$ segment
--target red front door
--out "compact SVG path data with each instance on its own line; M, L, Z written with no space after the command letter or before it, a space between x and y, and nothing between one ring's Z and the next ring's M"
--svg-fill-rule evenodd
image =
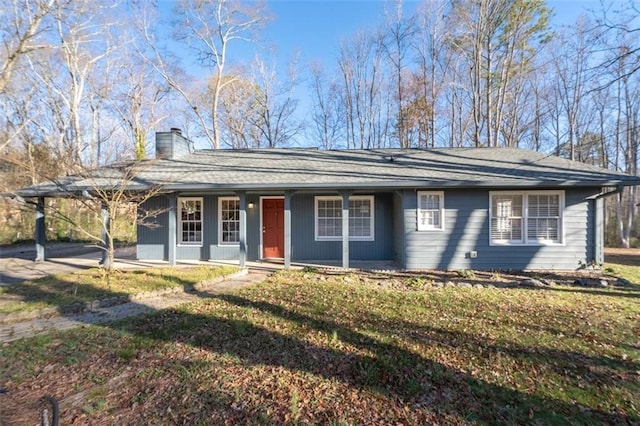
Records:
M263 258L284 258L284 199L262 199L263 231Z

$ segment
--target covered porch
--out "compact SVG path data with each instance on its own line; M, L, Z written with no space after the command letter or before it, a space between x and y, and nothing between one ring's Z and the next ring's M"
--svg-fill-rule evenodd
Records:
M147 247L140 243L139 257L154 256L165 259L172 266L185 259L195 259L236 263L243 268L250 262L273 263L287 269L296 264L307 265L312 264L346 269L358 267L362 264L353 262L363 260L352 254L354 239L349 225L353 207L351 198L355 192L348 190L329 192L306 192L285 190L268 192L248 191L197 193L172 193L166 195L166 218L165 231L155 237L158 243L164 243L164 256L156 250L155 254L146 254ZM315 215L318 208L316 198L327 198L340 202L332 205L331 230L336 237L326 238L317 235L318 219ZM182 204L186 202L196 201L195 216L184 215ZM194 243L185 243L186 238L180 233L195 233ZM233 201L235 210L232 214L227 211L228 201ZM147 239L142 233L147 232L139 228L139 242ZM197 223L190 229L187 221L194 217ZM373 242L373 211L371 215L371 242ZM356 244L363 243L355 236ZM373 195L371 195L371 209L373 209ZM331 247L328 255L326 247ZM321 245L325 250L317 249Z

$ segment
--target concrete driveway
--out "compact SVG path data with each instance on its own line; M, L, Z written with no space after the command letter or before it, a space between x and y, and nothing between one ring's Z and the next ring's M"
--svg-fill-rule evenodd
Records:
M47 246L47 260L43 262L34 262L35 254L35 246L6 246L0 247L0 286L15 284L27 280L36 279L48 275L78 271L78 270L98 267L103 252L94 245L75 243L54 243ZM158 263L140 262L135 259L135 246L127 246L116 249L116 261L115 265L116 269L133 268L142 268L159 264Z
M96 245L77 243L51 243L47 245L47 260L43 262L34 262L36 248L32 245L14 246L0 246L0 286L12 285L27 280L35 279L48 275L73 272L80 270L98 267L103 253ZM114 268L119 270L126 269L141 269L160 266L169 266L167 261L142 261L136 259L136 249L135 245L116 248ZM351 261L352 268L366 270L397 270L397 265L391 261ZM246 266L252 270L263 270L272 271L284 268L283 261L254 261L246 262ZM229 265L238 266L238 260L218 261L183 261L176 266L211 265ZM317 264L313 263L298 263L292 264L292 268L297 269L307 266L341 269L340 262L324 262Z
M48 275L74 272L79 270L99 267L102 251L94 245L77 243L52 243L47 246L47 260L43 262L34 262L35 254L35 246L0 246L0 286L12 285L27 280L37 279ZM141 269L169 265L167 261L142 261L136 259L136 245L117 247L115 254L114 268L119 270L128 269ZM214 261L184 260L179 262L177 266L210 265L227 265L238 266L238 261ZM272 272L284 266L276 263L247 262L246 266L253 270L263 270Z

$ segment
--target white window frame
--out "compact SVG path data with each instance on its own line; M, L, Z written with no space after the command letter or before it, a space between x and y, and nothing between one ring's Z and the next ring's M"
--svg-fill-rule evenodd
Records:
M239 197L218 197L218 216L217 220L218 224L218 245L223 246L239 246L239 241L231 242L223 241L223 230L222 209L223 201L237 201L239 204ZM240 226L240 219L238 216L238 226Z
M444 191L417 191L417 206L416 210L417 228L418 231L433 231L431 230L441 231L445 229L445 208L444 203L445 199L444 195ZM422 224L420 219L423 212L434 211L436 209L421 209L420 204L421 206L420 200L421 196L430 196L428 195L439 196L439 208L440 222L439 226L435 226L428 224Z
M561 190L530 190L526 191L491 191L489 194L489 242L490 246L565 246L565 237L564 233L565 227L565 191ZM491 235L493 216L493 197L500 195L515 195L522 196L522 240L494 240ZM558 240L532 239L528 238L529 198L532 195L558 195Z
M203 245L204 235L204 206L203 197L178 197L177 201L178 207L176 214L177 214L177 228L178 237L177 235L178 246L200 247ZM182 206L184 201L198 201L200 204L200 241L183 241L183 231Z
M368 236L357 236L349 235L349 241L374 241L375 237L374 233L375 227L375 218L374 195L358 195L356 196L350 196L349 201L350 209L352 206L352 201L363 200L369 201L370 207L370 223L369 225L370 231ZM314 225L315 241L342 241L342 236L319 236L319 200L327 200L340 201L340 208L342 211L342 197L338 196L314 196ZM350 213L349 218L350 222L353 217Z

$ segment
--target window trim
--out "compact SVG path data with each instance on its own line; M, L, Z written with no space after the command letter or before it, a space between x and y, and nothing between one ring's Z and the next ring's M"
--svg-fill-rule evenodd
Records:
M489 191L489 207L488 212L489 228L488 237L490 246L565 246L566 242L565 233L565 190L525 190L523 191ZM558 206L559 218L558 241L532 239L528 239L529 200L529 195L558 195ZM501 240L495 240L492 238L493 202L494 195L521 195L523 200L522 211L522 241L516 240L507 241Z
M444 191L417 191L416 199L417 203L416 210L416 215L417 231L441 231L445 230L445 200ZM420 197L423 195L435 195L439 196L440 226L437 227L428 225L421 225L420 220L420 214L422 210L420 207Z
M235 242L227 242L223 241L222 210L222 205L223 201L239 201L239 197L235 196L222 196L218 198L218 214L217 218L218 226L218 246L239 246L240 242L239 241ZM238 223L241 221L238 219ZM239 204L238 207L240 209Z
M368 200L370 203L370 236L357 236L349 235L349 241L375 241L375 195L354 195L349 197L349 203L351 207L351 201L364 200ZM342 196L314 196L314 231L315 241L342 241L342 236L335 237L333 236L321 236L318 234L319 228L319 220L318 209L320 200L339 200L342 209ZM351 220L351 214L349 218Z
M203 197L177 197L177 206L178 206L176 214L177 216L177 246L188 247L202 247L204 243L204 202ZM196 242L182 241L183 234L182 219L182 201L199 201L201 206L200 229L200 241Z

